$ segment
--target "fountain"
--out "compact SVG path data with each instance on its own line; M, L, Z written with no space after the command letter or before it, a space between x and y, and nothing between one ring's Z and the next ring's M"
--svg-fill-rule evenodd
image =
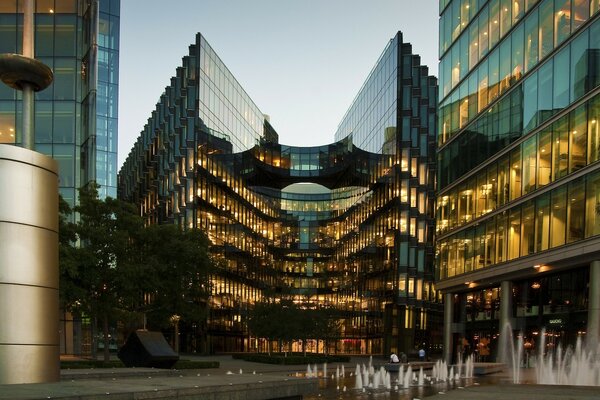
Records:
M424 382L424 376L423 367L420 367L418 377L418 385L419 387L423 386Z
M546 344L546 330L542 329L540 336L539 346L537 350L538 354L534 363L536 384L587 386L600 386L600 365L597 360L600 355L600 347L594 348L587 348L581 337L577 338L575 348L568 346L563 350L562 344L558 344L555 350ZM507 323L503 330L502 339L506 351L502 358L512 369L512 382L516 384L522 383L521 369L524 365L524 341L523 334L517 334L516 344L511 325Z
M361 373L356 373L355 376L355 388L359 390L362 390L363 388L363 382ZM357 364L357 366L357 371L359 368Z

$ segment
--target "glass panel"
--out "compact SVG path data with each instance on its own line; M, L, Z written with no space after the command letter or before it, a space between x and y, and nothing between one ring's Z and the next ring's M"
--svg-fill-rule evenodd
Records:
M589 19L589 0L572 0L571 25L571 32L575 32L576 29L580 27L583 23Z
M76 60L69 58L56 58L54 68L54 100L75 100L76 70Z
M523 124L525 132L527 132L537 126L538 96L538 91L537 72L536 72L525 80L524 85L524 93L523 116Z
M565 242L566 214L566 187L563 186L552 191L551 196L551 210L550 233L550 243L552 247L563 245Z
M521 196L521 156L520 147L518 147L510 152L510 158L511 174L510 179L510 200L513 200Z
M35 143L52 143L52 102L48 101L36 101L35 106Z
M554 56L554 80L553 84L554 96L553 106L554 110L561 109L569 105L569 75L564 72L569 71L570 57L570 48L567 46Z
M76 56L76 46L77 42L76 37L76 31L77 21L75 15L56 15L55 40L55 55L60 56Z
M509 201L509 178L510 174L508 157L503 157L498 163L498 187L500 188L499 193L499 202L500 207Z
M524 0L513 0L512 3L512 11L513 25L520 19L523 17L524 13Z
M54 102L54 126L53 143L74 143L75 109L73 102Z
M488 62L487 60L480 64L478 71L478 77L479 81L478 90L478 111L482 110L487 106L488 102Z
M53 35L54 16L51 14L47 15L37 14L35 16L35 57L49 56L53 55L54 40Z
M490 42L489 47L492 48L498 42L499 38L500 29L499 0L491 0L489 4L490 15L489 19L490 35Z
M522 205L522 215L521 238L521 256L525 256L534 253L535 235L534 223L535 211L535 205L534 201L529 201Z
M474 22L469 28L469 70L471 70L479 60L479 48L478 44L479 38L479 34L478 25Z
M567 243L569 243L584 239L584 228L585 224L584 213L585 192L584 181L582 178L569 183L568 194L568 205L567 216L568 220L567 239Z
M588 119L587 117L588 125L588 163L591 163L600 159L600 96L596 96L589 102L588 109Z
M523 187L523 195L524 195L536 189L536 172L537 144L536 142L537 136L533 136L524 142L522 146L523 151L522 155L523 171L522 183Z
M588 91L597 86L600 85L600 19L597 19L590 28L590 46L589 44L590 52L590 60L588 66L589 83L587 89Z
M495 237L496 231L495 233L496 227L495 218L491 218L486 224L485 247L485 266L493 265L496 261L496 247L495 249L496 241Z
M520 207L518 206L515 208L510 210L509 225L508 255L508 260L514 259L519 257L520 246L521 226L521 218Z
M550 207L549 194L547 193L540 196L536 199L536 242L535 251L541 251L549 249L550 215Z
M13 14L17 12L17 1L15 0L5 0L1 2L0 3L0 14L3 13L13 13Z
M586 237L588 237L600 234L600 172L597 171L586 176Z
M573 101L577 100L587 92L586 84L588 79L588 31L586 30L571 42L570 46L571 50L570 57L570 79L571 83L570 88L570 96Z
M54 152L53 157L58 163L59 167L59 186L64 187L72 187L75 185L74 172L74 166L75 162L74 151L75 147L72 145L53 145Z
M507 212L504 212L496 216L497 221L496 240L496 262L499 263L503 262L507 260L507 243L508 245L507 235L508 231L506 226L507 222Z
M571 20L571 0L555 0L555 11L554 15L555 31L555 46L557 46L570 36Z
M554 48L554 37L553 5L553 1L543 1L539 7L539 25L540 47L540 59L542 59L548 55Z
M522 23L511 35L512 59L511 64L511 68L512 78L511 85L515 82L520 79L523 73L523 64L524 54L523 50L524 42L524 27Z
M479 32L479 59L481 59L487 54L489 47L489 37L488 32L489 28L488 23L488 7L486 6L481 12L478 18Z
M568 169L568 123L569 121L568 116L563 117L553 124L553 149L552 153L553 161L553 180L559 179L567 175Z
M499 66L500 62L499 55L499 48L496 48L491 54L488 59L489 65L489 85L488 98L490 103L498 97L499 93Z
M16 139L15 112L15 106L14 102L10 101L0 101L0 144L7 143L11 144L15 143ZM4 84L0 83L2 85Z
M538 152L539 158L539 166L537 179L539 187L549 184L552 180L552 129L545 129L539 133L540 140L539 141L539 148Z
M553 115L553 106L552 102L553 96L553 59L549 59L538 71L538 111L537 126L549 118Z
M3 14L2 8L5 4L2 2L0 2L0 53L16 53L17 39L17 21L16 14Z
M538 27L538 9L536 9L525 19L525 72L526 72L533 68L538 62L539 50Z
M508 40L504 40L500 46L500 61L499 69L500 79L500 94L505 92L511 84L511 78L512 74L511 69L511 42Z
M77 5L76 0L58 0L57 2L56 0L55 11L57 13L77 13ZM100 1L104 3L104 0Z
M500 37L504 37L512 25L512 14L511 16L512 9L511 4L512 0L501 0L500 21Z
M587 134L587 108L585 104L570 113L570 126L569 133L570 137L569 152L569 172L573 172L583 168L586 164Z

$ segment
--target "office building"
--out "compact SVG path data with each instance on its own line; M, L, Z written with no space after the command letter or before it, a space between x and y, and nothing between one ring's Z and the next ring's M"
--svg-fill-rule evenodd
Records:
M278 134L200 33L162 96L119 173L119 197L137 203L147 223L175 223L187 228L198 227L207 233L213 255L222 260L211 278L210 314L207 322L211 352L267 350L267 343L252 336L246 325L248 314L256 302L266 298L289 299L305 308L333 307L340 329L327 348L328 352L367 353L411 352L421 345L439 349L442 340L440 299L433 283L433 233L437 84L399 32L386 47L340 124L333 144L309 147L279 145ZM181 348L194 352L195 327L181 321ZM310 342L307 350L323 352L324 342Z
M578 336L597 341L600 321L600 166L599 160L600 74L600 3L595 0L441 0L440 5L440 56L436 252L437 287L445 293L444 343L447 358L474 351L479 355L495 357L499 346L498 336L508 322L515 332L522 332L529 349L540 343L544 328L548 345L574 343Z
M99 195L116 197L119 33L120 0L36 0L35 17L35 57L51 68L54 73L54 82L46 90L35 93L35 150L54 158L59 164L59 192L72 207L76 202L78 188L94 180L101 186ZM4 85L0 85L0 143L20 145L21 139L22 110L21 93ZM2 0L0 4L0 53L21 53L23 17L20 0ZM71 353L89 352L90 338L86 320L81 330L78 322L74 330L72 316L68 314L61 324L61 352Z

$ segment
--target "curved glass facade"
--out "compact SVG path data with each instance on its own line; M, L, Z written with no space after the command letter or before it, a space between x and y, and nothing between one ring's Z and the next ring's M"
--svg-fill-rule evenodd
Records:
M254 303L272 295L292 300L304 307L333 306L341 328L329 351L364 353L408 352L425 341L432 348L439 347L441 341L439 295L433 284L433 202L436 83L398 34L388 45L339 128L334 144L311 147L296 147L277 144L277 134L231 76L200 34L191 48L121 170L119 177L119 196L136 202L149 223L172 222L205 230L212 244L212 253L223 261L212 279L211 312L208 323L213 351L243 351L267 348L265 343L249 336L245 321ZM395 128L406 124L405 136ZM404 76L406 84L398 86ZM197 92L202 100L195 102Z

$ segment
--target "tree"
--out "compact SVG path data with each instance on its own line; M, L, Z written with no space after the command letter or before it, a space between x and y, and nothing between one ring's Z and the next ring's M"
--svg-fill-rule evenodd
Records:
M204 329L208 311L208 297L210 293L209 280L209 275L213 267L213 263L209 255L209 241L205 234L197 229L184 230L175 225L154 225L146 228L143 241L146 254L146 263L153 272L155 279L151 293L151 303L147 309L149 318L153 324L165 328L172 324L177 328L180 322L196 326L200 333L202 343L206 333ZM177 347L177 338L175 342Z
M77 303L80 307L94 317L94 323L99 317L102 321L104 342L104 360L109 360L109 318L121 302L118 293L120 276L117 270L118 263L126 264L130 255L131 238L137 234L136 229L142 228L142 220L136 215L135 208L120 201L109 197L104 200L98 198L98 184L92 183L79 189L79 204L74 209L79 215L79 220L76 226L76 233L82 244L77 249L77 270L75 274L77 291L83 294ZM92 342L94 352L96 347ZM95 323L91 326L95 329Z

